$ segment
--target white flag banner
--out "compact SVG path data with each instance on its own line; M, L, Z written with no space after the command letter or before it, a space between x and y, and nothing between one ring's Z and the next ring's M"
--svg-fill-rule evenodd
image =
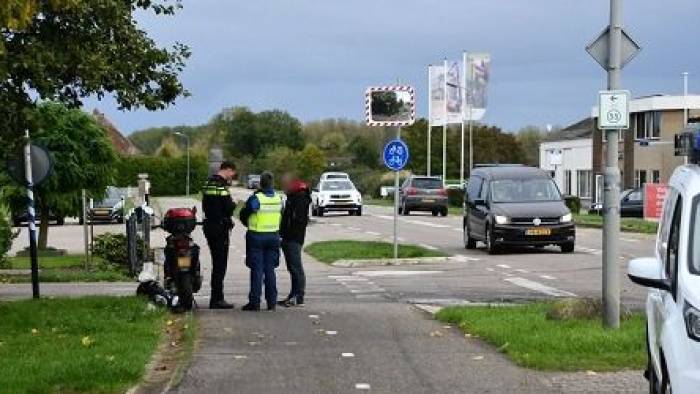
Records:
M450 62L446 64L447 73L446 78L446 110L447 122L448 124L457 123L462 123L463 106L462 105L463 99L460 72L460 66L459 62Z
M445 102L445 70L444 66L429 66L429 90L430 94L429 105L429 121L431 126L441 126L445 124L446 120L446 115L445 111L446 107Z
M464 62L467 80L467 96L465 102L465 118L473 120L481 120L484 116L487 105L487 90L490 77L490 54L470 54L464 53Z

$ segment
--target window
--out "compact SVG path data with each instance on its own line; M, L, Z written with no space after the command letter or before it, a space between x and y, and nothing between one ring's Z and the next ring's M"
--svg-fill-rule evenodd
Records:
M690 272L696 275L700 275L700 197L695 197L693 201L693 212L691 224L690 244L689 261L689 266Z
M561 196L555 184L551 179L545 178L531 179L502 179L491 181L492 195L492 201L503 203L529 202L546 201L561 201Z
M491 184L487 181L484 181L481 187L480 194L480 199L486 201L488 200L488 196L490 185Z
M354 185L349 181L326 181L321 183L321 191L340 191L355 190Z
M412 182L412 186L416 188L423 189L442 189L443 185L441 180L436 178L414 178Z
M650 170L651 174L651 182L654 183L659 183L660 179L660 171L658 170Z
M567 196L572 194L572 181L571 177L572 173L571 170L566 170L564 174L565 175L564 184L564 192Z
M578 196L582 198L591 198L591 170L578 170L577 172L578 192Z
M661 111L651 111L649 112L645 112L637 113L634 124L635 128L635 135L637 140L652 139L659 139L661 127Z
M682 208L682 199L679 195L676 202L669 233L668 243L665 267L667 278L671 280L672 294L675 300L677 283L678 264L680 241L681 220Z
M657 238L657 246L656 244L657 254L662 260L665 266L667 257L668 241L670 231L674 205L678 199L678 192L675 188L671 187L666 198L662 215L659 226L659 234Z
M468 200L473 201L478 198L483 180L477 176L473 176L469 181L467 185L467 194Z
M647 171L645 170L635 170L635 188L641 187L645 185L647 182Z

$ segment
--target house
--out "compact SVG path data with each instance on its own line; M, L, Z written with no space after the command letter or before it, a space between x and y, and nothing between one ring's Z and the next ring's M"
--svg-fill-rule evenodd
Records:
M137 147L127 138L119 132L115 125L106 118L105 114L96 109L93 110L93 115L97 121L106 131L117 153L122 156L126 156L135 155L140 153Z
M630 100L630 128L622 132L619 142L619 165L623 190L642 186L646 183L664 183L668 181L675 168L683 163L683 158L674 156L674 135L685 128L684 115L686 108L689 122L700 117L700 95L677 96L663 95L654 95ZM591 112L591 116L555 133L550 134L540 145L540 167L551 172L562 193L579 196L584 206L602 201L605 148L603 132L597 128L597 116L598 108L594 107Z

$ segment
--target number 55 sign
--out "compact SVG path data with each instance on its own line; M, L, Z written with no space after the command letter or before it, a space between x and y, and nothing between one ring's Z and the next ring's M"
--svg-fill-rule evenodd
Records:
M601 129L625 129L629 128L629 99L630 95L629 91L619 90L614 91L601 91L599 94L599 103L598 126Z

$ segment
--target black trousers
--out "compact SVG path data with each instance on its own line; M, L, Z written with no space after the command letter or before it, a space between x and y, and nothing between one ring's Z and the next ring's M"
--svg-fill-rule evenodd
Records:
M305 292L306 281L305 274L302 262L302 244L297 242L283 240L281 244L282 249L285 259L288 272L289 271L291 279L291 288L289 298L293 298L295 297L303 299Z
M223 290L223 282L227 268L229 247L230 241L228 231L224 234L206 236L211 254L212 265L211 284L211 297L210 302L217 302L224 299Z

